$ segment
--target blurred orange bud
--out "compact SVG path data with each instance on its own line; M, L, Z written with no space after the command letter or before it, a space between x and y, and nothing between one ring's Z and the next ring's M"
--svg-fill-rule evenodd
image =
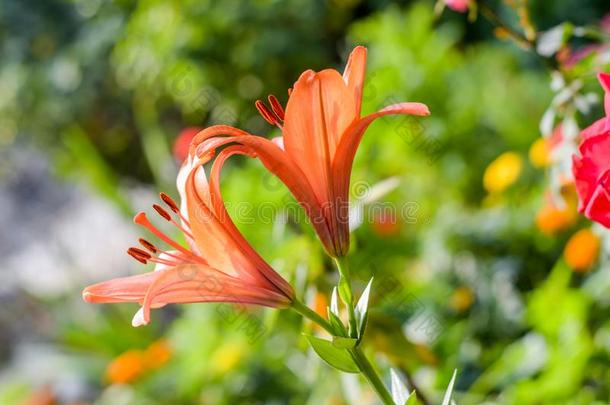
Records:
M328 317L327 316L327 310L328 304L329 306L328 300L324 294L320 292L316 292L314 299L314 304L313 306L316 313L317 313L324 318Z
M144 352L140 350L129 350L116 357L108 366L106 370L106 377L109 382L116 384L124 384L133 382L142 375L145 370L145 359Z
M387 212L383 211L375 214L373 218L372 227L373 232L379 236L386 237L395 235L400 232L400 224L397 219L397 216L395 212Z
M474 294L469 288L465 287L458 287L454 292L452 296L451 295L450 306L457 312L463 312L469 309L474 301Z
M560 208L548 201L538 212L536 216L536 225L539 230L545 234L552 235L569 228L575 224L578 218L576 207L571 203L566 203L565 207Z
M496 37L501 40L506 40L510 38L510 33L505 28L501 27L496 27L493 32Z
M522 170L522 159L516 152L505 152L499 156L489 164L484 173L483 182L484 188L491 193L498 193L503 191L516 182Z
M421 360L427 364L432 365L437 365L439 361L438 357L425 345L421 344L416 344L414 347L417 354Z
M576 272L586 272L590 270L597 260L599 254L600 244L599 238L589 229L582 229L575 233L569 240L564 249L564 257L569 266Z
M172 350L168 340L164 339L159 339L148 346L148 347L144 353L145 363L146 367L150 369L157 369L161 367L167 363L171 359L172 355Z
M45 386L40 388L32 393L21 405L54 405L58 403L55 394L49 386Z

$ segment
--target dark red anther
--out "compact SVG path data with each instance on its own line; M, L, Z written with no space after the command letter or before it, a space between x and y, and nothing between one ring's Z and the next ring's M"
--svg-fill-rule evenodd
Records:
M255 102L255 105L257 109L261 115L269 124L273 125L277 125L277 121L275 116L260 99Z
M270 104L273 112L282 122L284 120L285 114L284 110L282 106L278 100L274 95L269 95L268 98Z
M176 203L170 196L163 192L159 193L161 199L173 212L178 213L180 211L178 206Z
M146 265L147 261L147 260L151 258L151 255L146 252L142 250L137 248L132 247L127 250L128 254L138 261Z
M154 254L158 252L158 250L153 244L146 240L142 238L140 238L139 241L140 244L150 252Z
M168 221L171 221L171 217L167 211L163 208L160 206L156 204L153 204L153 207L158 214Z

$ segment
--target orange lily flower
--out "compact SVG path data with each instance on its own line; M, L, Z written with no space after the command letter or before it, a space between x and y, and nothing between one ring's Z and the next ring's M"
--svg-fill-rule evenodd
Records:
M349 200L348 194L352 165L358 146L365 131L376 118L392 114L428 115L429 111L426 105L419 103L400 103L391 105L371 114L361 117L361 108L366 60L366 48L359 46L352 51L343 75L331 68L317 72L308 69L302 74L289 92L289 97L285 111L275 96L269 96L270 109L261 100L255 105L265 120L281 129L282 137L271 140L225 125L212 126L200 132L191 143L190 154L192 158L211 159L218 147L233 143L234 153L256 157L286 185L305 211L327 251L333 258L345 255L349 248Z
M211 179L209 184L200 161L187 159L178 176L178 187L181 197L181 208L167 194L161 193L161 198L169 210L155 204L154 208L160 216L178 228L183 234L190 247L183 246L154 226L143 211L136 215L133 222L144 227L173 249L164 251L143 238L139 240L142 248L131 247L127 252L137 260L143 263L151 262L156 264L155 271L128 277L119 278L89 286L83 292L83 300L92 303L136 302L142 306L132 320L133 327L150 323L150 310L172 303L216 302L228 302L275 307L288 307L294 298L293 288L278 274L274 271L252 247L238 230L230 218L223 203L218 182L221 169L226 159L234 152L228 147L218 157L211 170Z

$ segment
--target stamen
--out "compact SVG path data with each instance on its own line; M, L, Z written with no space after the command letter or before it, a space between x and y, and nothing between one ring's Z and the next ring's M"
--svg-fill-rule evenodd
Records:
M136 254L141 257L145 259L150 259L152 256L147 252L141 249L134 247L129 248L129 250L134 254Z
M255 105L257 109L263 118L271 125L276 126L278 123L275 116L261 100L256 100Z
M272 110L278 118L282 121L284 121L285 113L285 112L282 106L274 95L269 95L268 98L269 102L271 106Z
M140 238L139 241L140 244L149 251L154 254L155 254L159 251L158 250L153 244L146 240L142 238Z
M165 251L161 253L164 254L172 258L176 261L176 264L178 264L182 262L184 262L184 258L180 258L182 257L175 255L177 254L170 253L169 251Z
M171 221L171 217L167 211L160 206L156 204L153 204L153 207L158 214L162 217L168 221Z
M142 226L149 230L152 233L169 245L173 247L186 255L190 258L198 262L204 262L201 258L185 248L167 236L153 225L148 219L144 212L139 212L134 218L134 223Z
M131 247L127 251L128 254L138 261L144 264L147 264L147 260L151 258L151 255L144 251L140 249Z
M189 222L181 212L180 209L176 203L170 196L165 193L161 192L160 195L161 200L175 213L176 213L183 222L189 227L190 227L190 223ZM181 227L180 226L181 230L186 231ZM190 232L185 232L189 233L190 236Z
M161 264L169 266L175 266L179 265L179 263L164 259L162 259L159 257L152 257L152 258L148 260L154 263Z
M288 96L290 97L292 92L292 88L288 88Z
M170 196L163 192L159 194L162 201L175 213L180 213L180 209L176 203Z
M191 232L173 219L172 218L163 208L156 204L153 204L153 207L157 212L160 215L169 222L175 226L179 229L186 235L190 238L192 239L194 238Z

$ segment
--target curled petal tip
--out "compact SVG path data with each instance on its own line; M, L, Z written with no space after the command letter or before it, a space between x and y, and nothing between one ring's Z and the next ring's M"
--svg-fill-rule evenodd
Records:
M132 326L134 327L138 327L146 325L149 323L145 318L144 309L140 308L136 313L132 319Z
M422 116L427 116L431 114L431 112L427 105L423 104L422 105Z
M84 291L83 289L82 296L83 300L88 303L92 303L93 301L93 294L85 289Z
M361 45L356 45L358 46L355 46L351 53L353 54L359 52L357 53L362 52L366 53L367 52L367 48L365 46Z

